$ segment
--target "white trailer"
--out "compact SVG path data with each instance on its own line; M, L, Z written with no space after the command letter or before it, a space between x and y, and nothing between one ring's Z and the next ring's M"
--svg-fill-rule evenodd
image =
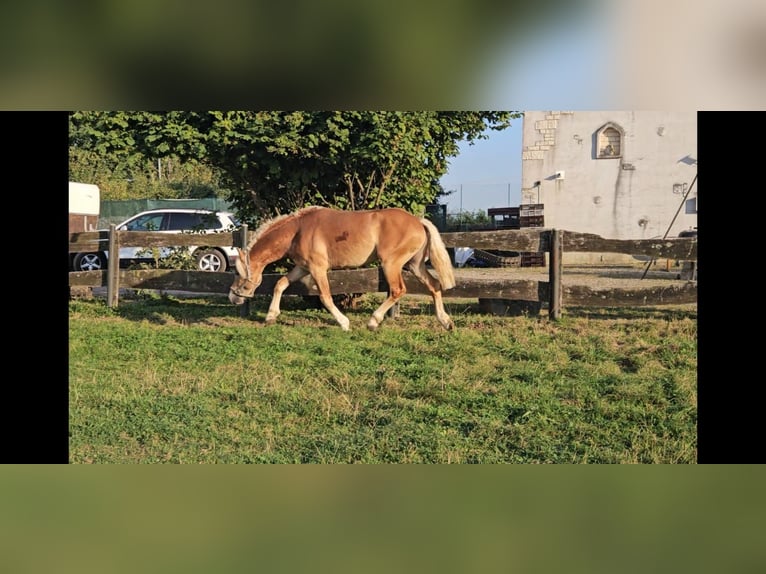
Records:
M93 184L80 183L69 181L69 233L97 230L100 212L100 190L98 186Z

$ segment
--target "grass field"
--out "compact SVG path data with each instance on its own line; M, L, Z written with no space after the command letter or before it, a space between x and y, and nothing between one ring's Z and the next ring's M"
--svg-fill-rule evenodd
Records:
M697 454L697 306L624 309L567 308L559 322L550 322L546 315L502 317L481 314L475 301L446 300L457 330L448 333L439 326L428 298L408 297L401 303L401 317L386 320L376 333L364 328L380 297L366 294L356 310L347 311L353 331L343 332L326 311L308 308L301 298L285 298L277 326L262 325L268 299L256 298L246 319L224 297L184 298L142 293L112 310L100 299L70 301L69 316L70 461L74 463L695 463Z

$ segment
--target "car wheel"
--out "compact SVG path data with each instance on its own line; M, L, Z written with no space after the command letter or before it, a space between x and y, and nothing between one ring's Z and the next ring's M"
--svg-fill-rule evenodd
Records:
M226 271L227 263L225 256L220 251L213 249L207 249L196 252L195 256L197 263L197 269L201 271L209 271L213 272L222 271Z
M106 266L106 262L100 253L79 253L74 257L73 264L74 271L98 271L104 269Z

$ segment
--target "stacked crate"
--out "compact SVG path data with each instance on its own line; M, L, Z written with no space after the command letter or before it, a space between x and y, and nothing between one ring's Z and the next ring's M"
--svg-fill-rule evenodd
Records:
M537 227L544 227L544 217L543 212L544 204L521 204L519 210L519 222L520 228ZM521 255L521 267L545 267L545 254L542 252L523 252Z
M543 212L544 204L522 204L519 208L519 217L520 227L544 227L544 219Z
M519 207L489 208L487 213L493 223L493 227L497 229L518 229L530 227L544 227L543 204L526 204ZM493 254L496 258L485 257L481 259L492 265L500 266L499 260L503 259L503 266L513 266L530 267L545 266L545 254L541 252L523 252L518 254L518 258L511 257L516 253L493 251L483 253Z
M489 208L487 211L488 217L492 220L494 228L501 229L520 229L520 208L516 207L507 207L505 208Z

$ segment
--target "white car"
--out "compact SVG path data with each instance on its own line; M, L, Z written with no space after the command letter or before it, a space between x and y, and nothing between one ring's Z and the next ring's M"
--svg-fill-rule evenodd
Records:
M145 211L135 215L116 226L116 230L139 231L155 231L171 233L190 232L207 233L233 231L241 225L233 213L200 209L163 208ZM189 251L195 258L198 271L227 271L232 267L237 257L237 249L233 247L219 247L189 246ZM108 251L74 253L71 263L73 271L83 271L100 270L106 268L108 257ZM150 262L154 260L152 250L140 247L120 247L120 265L125 266L135 262ZM159 258L166 258L175 248L162 246L159 250Z

